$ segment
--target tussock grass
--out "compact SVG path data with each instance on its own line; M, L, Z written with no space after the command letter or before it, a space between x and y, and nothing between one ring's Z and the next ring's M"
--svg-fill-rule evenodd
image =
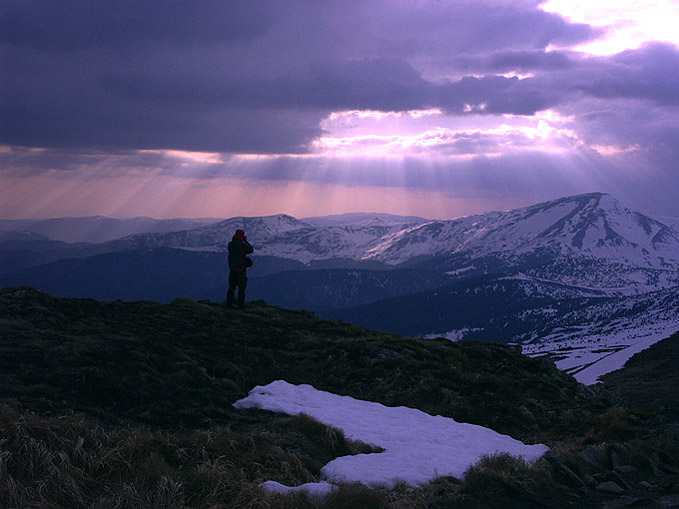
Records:
M341 433L306 417L277 417L271 426L246 424L252 430L238 432L228 428L195 431L171 432L141 427L126 427L107 429L75 414L48 418L4 402L0 407L0 507L238 507L266 505L271 497L258 488L258 484L271 478L290 485L316 481L320 466L336 456L374 451L364 444L348 442ZM290 508L313 503L304 494L294 497L283 497Z
M505 507L544 507L549 505L550 495L554 490L549 468L547 462L543 460L538 462L536 466L530 467L521 459L505 454L499 454L484 457L475 465L466 471L459 491L461 495L470 497L489 506L507 504Z
M244 311L228 310L217 304L180 298L167 305L150 302L98 302L86 299L60 299L29 288L12 288L0 293L0 446L0 507L488 507L505 497L528 505L544 503L548 495L565 500L575 488L543 461L531 467L509 457L491 457L469 471L463 482L447 477L415 490L402 485L391 491L370 489L360 485L343 486L322 502L300 494L284 497L263 493L258 484L271 479L291 486L318 480L320 468L334 457L376 451L369 446L347 440L342 433L304 416L290 417L261 411L232 409L232 404L254 387L277 379L395 406L403 405L485 426L527 442L544 441L579 468L576 450L588 443L606 444L641 439L639 421L615 404L615 398L604 390L588 390L560 371L547 359L527 359L514 348L500 343L453 342L399 337L315 317L310 313L251 303ZM636 447L639 458L658 452Z

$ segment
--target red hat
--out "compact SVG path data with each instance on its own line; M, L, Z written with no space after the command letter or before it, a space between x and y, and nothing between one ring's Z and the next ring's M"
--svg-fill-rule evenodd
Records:
M233 238L235 239L239 239L241 240L245 238L245 234L244 230L241 229L237 229L235 233Z

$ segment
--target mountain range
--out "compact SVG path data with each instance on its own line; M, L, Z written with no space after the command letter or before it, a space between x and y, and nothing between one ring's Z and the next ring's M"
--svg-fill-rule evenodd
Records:
M574 373L641 340L679 330L679 226L668 218L652 218L601 192L558 199L511 211L486 213L453 220L436 220L380 214L355 214L299 219L286 215L157 223L128 220L127 229L147 230L113 239L115 229L102 229L96 242L65 242L65 234L49 238L49 231L34 226L49 224L54 231L71 231L69 239L92 239L92 226L103 218L74 219L19 225L13 231L3 222L0 237L0 286L29 285L60 295L115 300L142 299L168 301L179 296L222 301L226 283L226 246L237 228L244 229L255 248L247 297L290 308L304 308L317 314L400 334L515 342L536 353L551 352L562 366Z
M179 219L159 220L146 217L139 217L127 219L121 219L97 216L89 217L73 217L36 220L0 220L0 238L4 237L2 232L21 232L25 234L35 234L53 240L57 240L72 243L81 242L98 243L140 233L159 232L166 232L194 228L220 221L216 219Z

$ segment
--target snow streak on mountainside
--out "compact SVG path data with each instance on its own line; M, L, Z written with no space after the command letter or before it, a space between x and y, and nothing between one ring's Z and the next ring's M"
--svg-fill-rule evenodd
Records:
M449 221L433 221L394 233L386 238L366 254L365 259L377 260L394 265L419 257L443 257L464 259L467 267L457 267L458 272L474 265L474 261L491 257L503 265L503 270L521 267L533 277L625 294L640 293L679 284L679 232L663 223L627 208L609 195L594 193L561 199L503 213L490 213Z
M433 221L404 230L389 236L367 253L366 257L396 264L417 256L437 256L471 252L476 257L499 253L521 255L544 249L565 255L576 255L596 259L603 258L647 267L662 268L675 267L679 261L679 233L658 221L626 208L609 195L595 193L561 199L507 212L490 213L449 221Z

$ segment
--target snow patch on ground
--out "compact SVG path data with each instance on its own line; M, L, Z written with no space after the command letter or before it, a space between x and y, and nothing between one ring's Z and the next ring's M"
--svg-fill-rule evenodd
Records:
M337 489L336 485L327 482L311 483L306 483L302 485L294 487L287 486L275 481L267 481L261 484L261 487L270 493L283 494L283 495L293 493L302 492L312 497L319 498L324 498Z
M450 271L445 272L446 275L452 276L456 276L462 274L471 270L475 270L477 268L476 267L472 265L473 266L469 266Z
M622 368L632 356L679 331L679 317L671 319L660 320L645 324L629 324L623 319L609 323L607 328L595 331L586 326L573 327L567 332L553 334L537 344L523 345L523 353L532 357L549 354L555 361L556 367L573 375L577 381L586 385L598 383L601 376Z
M661 340L667 337L667 335L658 336L653 334L623 349L604 356L593 364L588 366L574 374L577 381L586 385L591 385L599 382L599 378L605 374L619 369L624 366L631 357L644 350Z
M417 409L405 407L389 407L375 402L365 401L318 390L309 385L295 385L279 380L252 389L247 397L234 403L235 408L257 408L294 415L305 414L325 424L342 430L347 438L381 447L384 452L340 457L331 461L321 469L321 483L311 483L298 487L287 487L273 482L263 483L265 488L278 493L303 490L309 493L322 493L330 489L328 483L362 483L372 487L392 487L401 482L414 486L425 484L443 476L462 477L465 471L483 456L504 452L532 461L541 457L549 448L541 444L529 445L481 426L457 422L451 418L430 415Z
M433 333L422 336L426 339L432 339L443 338L454 342L462 340L465 336L471 332L476 332L481 331L484 329L476 328L464 328L460 329L457 329L442 333Z

